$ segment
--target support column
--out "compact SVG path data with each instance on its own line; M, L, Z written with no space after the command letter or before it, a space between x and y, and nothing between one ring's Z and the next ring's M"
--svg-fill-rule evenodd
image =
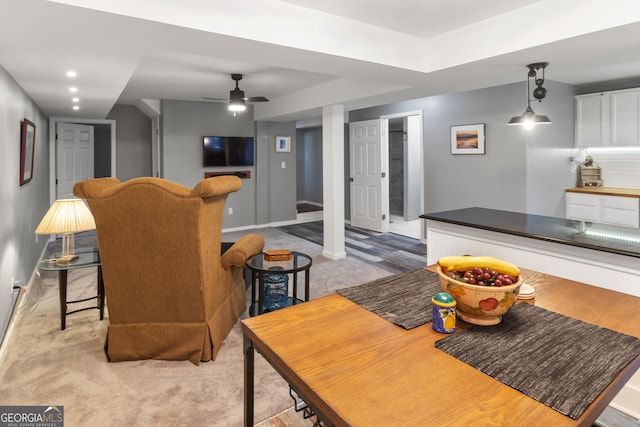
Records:
M323 106L323 121L322 126L323 138L323 208L324 230L324 243L323 256L332 259L346 258L345 243L345 214L344 191L345 182L344 175L344 107L340 105Z

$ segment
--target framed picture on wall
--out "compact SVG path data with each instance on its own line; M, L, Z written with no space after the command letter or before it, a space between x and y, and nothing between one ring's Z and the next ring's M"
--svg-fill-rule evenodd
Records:
M21 139L20 162L20 186L21 186L31 181L33 174L34 152L35 144L35 124L26 119L21 122Z
M276 136L275 139L275 151L278 152L290 152L291 150L291 137L289 136Z
M485 123L481 124L476 124L451 126L451 154L485 154Z

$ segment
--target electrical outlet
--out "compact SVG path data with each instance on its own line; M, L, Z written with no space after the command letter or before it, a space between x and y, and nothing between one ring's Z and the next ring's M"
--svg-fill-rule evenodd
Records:
M11 279L11 283L10 292L12 293L17 289L23 289L24 285L20 280L16 280L14 276L12 276Z
M228 208L228 214L231 215L233 214L233 208L229 207L231 208Z

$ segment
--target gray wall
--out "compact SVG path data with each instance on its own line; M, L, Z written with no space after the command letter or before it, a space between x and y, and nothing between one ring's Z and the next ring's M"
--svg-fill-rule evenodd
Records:
M206 171L233 171L246 170L251 172L251 178L242 180L243 186L239 191L230 195L227 201L223 226L227 229L292 221L296 219L296 143L295 122L254 122L251 107L234 117L227 109L227 104L221 103L170 101L162 101L161 135L161 168L164 178L192 187L202 180ZM254 136L256 145L254 166L246 167L202 167L202 137L206 135L237 136ZM287 153L275 152L275 136L292 136L291 152ZM233 208L233 215L228 215L228 208ZM281 168L283 161L286 167Z
M322 127L314 127L312 128L296 129L297 141L296 145L297 155L296 163L297 167L297 200L322 204L323 200L323 191L322 150Z
M259 156L257 160L257 174L260 185L256 194L257 216L257 224L261 225L295 221L297 216L296 207L296 154L297 150L295 122L257 122L257 139L260 147ZM275 140L275 136L291 136L291 152L275 152Z
M191 188L203 179L206 171L222 171L226 172L246 170L251 172L251 179L242 179L243 187L237 192L229 195L226 206L233 208L233 214L229 215L226 208L223 227L232 228L255 224L255 199L256 166L242 167L203 167L203 135L255 137L255 125L253 120L251 107L235 117L227 110L227 105L222 103L171 101L162 101L161 132L161 168L163 177Z
M48 236L35 236L34 231L49 207L49 166L48 119L35 105L13 78L0 65L0 143L2 147L2 156L0 156L0 206L0 242L1 246L0 259L0 337L3 335L9 320L16 294L10 292L11 277L27 285L46 243ZM20 122L26 118L36 126L33 177L31 181L22 186L19 185L20 155Z
M577 186L577 173L570 170L570 158L579 155L579 150L574 147L574 122L575 88L570 85L549 81L544 84L547 89L547 96L540 105L537 101L532 107L536 112L543 111L554 122L549 125L538 126L530 132L524 131L525 142L527 150L526 169L527 192L526 213L560 217L565 217L566 213L564 189Z
M111 176L111 126L107 124L93 124L94 130L94 175L96 178L101 177L107 177ZM115 130L119 130L117 125Z
M117 178L123 181L138 177L152 175L151 158L151 120L139 110L136 107L124 105L115 105L113 109L108 113L107 119L116 121L116 174Z
M523 82L468 92L442 95L372 108L354 111L349 114L349 121L359 121L377 118L381 115L423 110L423 137L425 176L425 213L475 206L564 217L564 190L575 185L575 174L570 172L567 159L577 151L573 149L574 103L573 86L547 81L548 96L540 103L531 104L536 112L549 115L554 123L527 131L519 126L507 126L507 121L513 116L522 114L526 106L526 90ZM486 155L451 155L450 150L450 126L485 123L486 141Z

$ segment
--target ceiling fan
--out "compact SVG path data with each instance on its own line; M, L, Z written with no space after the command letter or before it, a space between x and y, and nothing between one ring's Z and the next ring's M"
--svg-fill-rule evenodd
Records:
M245 97L243 92L239 87L238 82L243 78L243 74L231 74L231 78L235 81L235 89L231 90L229 95L229 99L203 97L203 99L218 101L229 101L229 110L234 112L243 111L246 109L246 102L268 102L268 99L262 96L258 97Z

